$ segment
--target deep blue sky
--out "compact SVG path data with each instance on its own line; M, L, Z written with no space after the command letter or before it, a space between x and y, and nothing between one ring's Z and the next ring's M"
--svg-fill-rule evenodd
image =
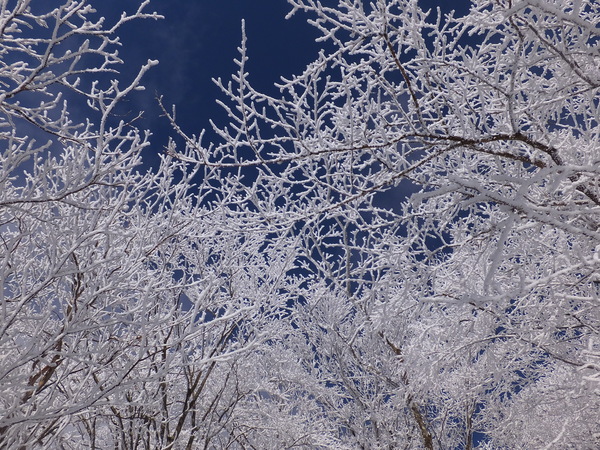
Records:
M165 19L157 21L149 20L129 22L120 32L123 48L119 51L127 65L121 69L125 76L132 75L148 59L157 59L161 63L149 72L145 79L146 91L136 95L134 108L146 111L144 120L137 125L143 128L149 128L153 131L154 151L160 151L170 130L165 120L161 118L153 94L163 95L165 105L176 104L178 113L178 122L187 133L197 133L204 128L209 128L209 118L221 122L226 119L214 100L221 94L210 79L218 77L228 80L235 69L233 61L238 55L237 49L241 38L241 21L245 18L248 47L250 79L258 90L270 91L281 76L289 76L299 72L315 58L320 47L314 40L320 35L306 20L306 14L298 13L289 20L284 19L290 8L286 0L152 0L147 10L164 15ZM99 15L106 16L110 24L123 9L137 8L138 0L98 0L94 2ZM427 0L420 3L428 8L440 3L446 10L450 8L448 2ZM450 7L465 9L469 1L457 0ZM336 0L322 0L326 4L337 4Z
M238 57L238 49L241 39L241 21L245 18L250 61L249 68L253 84L260 90L270 90L282 75L289 76L302 70L317 54L319 47L315 42L318 32L306 22L306 16L297 13L291 20L284 20L289 8L286 0L153 0L147 9L164 15L165 19L157 21L149 20L130 22L119 32L123 46L119 53L127 63L121 70L126 75L135 71L148 59L157 59L161 63L149 72L144 80L147 91L136 95L137 107L146 111L144 121L137 125L153 130L157 151L164 144L169 130L165 120L160 118L154 94L162 95L166 105L176 104L178 121L184 130L191 134L209 127L209 118L222 122L226 118L214 99L223 98L211 79L219 77L228 80L236 69L233 59ZM106 0L99 2L98 13L110 20L124 8L136 6L134 1Z

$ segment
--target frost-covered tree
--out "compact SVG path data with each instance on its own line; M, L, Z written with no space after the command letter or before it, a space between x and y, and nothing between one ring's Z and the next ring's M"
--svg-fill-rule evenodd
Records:
M237 61L239 69L230 84L219 81L231 123L214 127L221 139L212 145L182 133L187 144L170 150L182 160L194 161L214 170L223 199L244 215L247 228L262 229L276 240L296 239L296 275L300 279L289 315L290 332L281 345L295 354L307 387L296 394L318 407L313 422L328 431L335 448L471 448L478 446L509 448L596 448L599 444L600 380L600 149L600 7L592 0L475 0L465 16L422 10L416 0L339 1L289 0L293 14L302 10L322 33L323 50L304 72L279 83L280 95L267 95L253 89L246 68L246 42ZM270 375L284 383L291 374L275 371Z
M468 448L594 448L599 445L600 387L600 149L600 10L594 1L474 1L466 16L423 11L416 0L318 2L313 0L290 0L293 13L305 13L322 34L323 50L302 74L280 81L280 96L261 94L249 82L245 39L232 84L218 81L231 122L214 127L220 139L209 145L173 126L185 143L171 142L158 167L146 171L140 163L150 137L119 104L141 85L152 60L128 80L118 73L117 32L127 20L160 18L147 10L148 1L108 25L85 0L0 2L0 448Z
M204 201L210 185L195 184L194 177L210 181L210 171L164 155L159 166L149 171L140 165L151 134L136 128L136 117L119 106L134 90L142 90L142 77L156 62L150 61L129 79L119 74L118 31L129 20L160 18L148 10L147 0L109 24L85 0L54 2L20 0L0 2L0 448L218 448L241 438L251 424L235 418L236 407L262 389L260 371L250 369L249 351L258 352L272 334L292 289L286 286L290 244L269 241L261 230L242 229L229 213Z

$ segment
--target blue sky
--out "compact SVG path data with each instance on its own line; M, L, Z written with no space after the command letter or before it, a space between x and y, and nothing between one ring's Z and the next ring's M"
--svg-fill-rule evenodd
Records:
M210 127L209 120L214 119L222 123L226 118L214 100L223 96L210 79L220 77L227 80L236 69L233 59L238 57L238 49L241 39L241 22L245 19L248 44L250 78L257 89L274 92L273 85L282 76L289 76L302 70L317 54L319 47L315 42L318 32L306 22L306 16L298 13L290 21L284 18L290 9L286 0L152 0L147 11L155 11L165 16L162 21L149 20L130 22L119 32L123 46L119 53L127 64L120 69L126 78L133 75L147 59L156 59L161 62L149 72L143 81L147 89L132 100L137 108L145 111L145 118L138 126L151 129L154 134L154 151L160 151L169 133L168 123L161 118L155 99L155 93L163 96L165 105L176 104L179 125L188 133L198 133L201 129ZM135 1L110 0L100 4L98 13L113 21L123 8L135 8Z
M120 53L127 64L121 69L125 77L132 76L149 59L157 59L161 63L152 69L144 80L147 90L129 101L136 103L132 110L143 109L146 117L137 126L153 130L153 151L160 152L170 131L167 122L161 116L155 100L155 93L163 96L165 105L176 104L179 124L189 134L197 134L204 128L210 128L209 119L222 123L226 118L215 101L222 95L210 79L218 77L229 79L236 67L232 60L238 56L237 48L241 39L241 21L245 20L248 45L250 79L257 89L274 93L273 85L283 76L289 76L299 72L316 57L320 46L314 40L319 36L318 31L307 23L305 14L297 13L287 21L284 16L291 10L286 0L151 0L147 12L155 11L164 16L162 21L147 20L130 22L119 32L123 46ZM99 15L106 16L111 23L123 9L132 10L139 4L139 0L106 0L95 3ZM460 0L451 3L438 0L423 0L419 3L426 9L440 4L444 9L457 8L465 10L468 1ZM337 0L327 0L323 3L336 4Z

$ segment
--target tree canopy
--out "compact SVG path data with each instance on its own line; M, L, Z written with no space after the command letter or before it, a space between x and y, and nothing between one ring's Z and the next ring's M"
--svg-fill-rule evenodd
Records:
M143 89L143 76L156 62L148 61L131 80L120 74L116 34L127 21L160 19L147 2L110 24L96 16L89 1L64 0L60 6L22 0L0 3L0 448L426 448L596 448L600 441L600 6L591 0L473 0L466 15L422 9L416 0L339 1L289 0L291 14L304 14L321 33L322 52L304 71L277 84L279 95L260 93L251 82L244 31L232 81L216 80L229 121L213 124L213 139L181 129L172 108L162 106L174 132L157 168L142 166L142 153L150 148L150 132L137 129L136 113L125 114L120 106L130 93Z

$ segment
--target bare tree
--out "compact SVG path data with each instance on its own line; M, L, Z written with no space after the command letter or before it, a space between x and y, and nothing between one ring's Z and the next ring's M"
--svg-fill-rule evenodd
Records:
M598 271L600 263L599 46L600 9L593 1L475 1L465 16L422 11L416 0L340 1L334 8L312 0L290 0L293 14L303 10L322 33L323 51L304 72L280 83L281 96L260 94L248 81L245 37L232 84L219 81L231 122L214 128L221 140L209 145L173 126L183 144L171 141L158 167L145 172L140 163L150 135L136 128L136 114L123 118L119 103L140 85L151 60L128 82L118 73L117 30L130 19L158 19L145 2L109 26L85 0L65 0L57 7L24 0L0 2L0 439L1 448L464 448L597 447L598 441L600 354Z
M593 1L474 1L466 16L423 11L414 0L340 1L334 7L312 0L290 0L294 13L304 10L321 33L324 49L302 74L280 81L280 97L260 93L248 81L245 38L232 84L216 80L228 100L222 103L231 118L227 126L214 126L221 140L210 147L178 130L187 144L177 150L180 157L228 175L220 185L224 198L235 199L236 207L247 212L248 227L262 228L281 239L297 236L300 255L296 262L304 278L297 295L289 344L302 359L306 379L320 387L318 404L336 424L339 445L351 448L473 448L476 444L512 448L598 446L598 364L600 311L598 285L600 202L599 106L600 70L600 9Z
M109 25L86 1L65 0L60 6L23 0L0 2L0 286L0 448L193 448L212 445L219 439L234 439L234 410L256 386L253 378L239 373L248 352L258 350L271 337L263 328L273 325L288 300L286 291L289 251L284 241L272 242L262 232L242 229L230 214L205 200L210 187L210 171L164 154L160 166L146 172L141 166L142 151L149 147L149 133L136 128L136 116L124 117L119 103L133 91L143 89L141 78L157 62L149 60L130 81L118 74L117 29L130 20L161 18L155 13L147 13L147 0ZM196 185L195 177L206 180L205 184Z

